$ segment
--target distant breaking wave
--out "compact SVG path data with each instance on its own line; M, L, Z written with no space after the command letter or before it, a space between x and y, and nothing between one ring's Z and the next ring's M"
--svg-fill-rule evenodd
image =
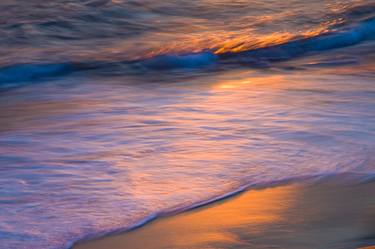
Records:
M225 59L243 57L249 60L250 62L256 60L265 60L269 62L273 62L291 59L310 53L316 52L320 52L328 50L341 48L356 45L363 42L375 39L375 17L362 22L358 25L350 28L345 28L341 30L309 38L287 42L283 44L237 53L238 54L227 53L220 55L220 58Z
M199 69L220 63L229 64L241 63L250 66L257 67L267 65L270 63L288 60L303 56L321 52L355 45L375 39L375 17L371 17L353 26L345 26L335 31L307 38L292 40L282 44L270 46L238 52L228 52L217 54L211 51L203 51L198 53L182 54L171 54L161 55L146 59L126 61L93 61L69 62L46 64L41 63L27 64L16 64L0 68L0 89L23 85L28 82L38 81L49 78L65 75L79 71L99 71L103 69L108 69L115 68L119 65L129 69L129 72L137 72L137 70L163 70L186 69Z

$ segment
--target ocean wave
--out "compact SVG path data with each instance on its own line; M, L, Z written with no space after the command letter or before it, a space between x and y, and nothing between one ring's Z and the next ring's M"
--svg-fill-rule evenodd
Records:
M0 68L0 89L9 88L21 85L28 82L37 81L50 77L54 77L67 74L73 71L73 66L67 63L63 63L61 64L21 64L9 66L3 67L5 68Z
M347 27L337 31L300 40L291 41L283 44L237 53L225 53L220 55L220 59L241 59L241 62L258 63L262 61L272 62L291 59L305 55L309 53L326 51L355 45L370 40L374 40L375 36L375 18L371 18L353 27Z
M310 183L315 184L325 180L339 179L342 183L344 179L351 184L356 183L369 183L375 181L375 174L342 173L338 174L330 173L332 174L320 174L286 178L285 179L257 184L246 183L233 188L232 190L208 199L199 201L186 206L181 205L156 213L151 214L147 216L130 226L115 229L98 233L87 234L84 236L68 243L67 244L67 249L72 249L76 244L91 240L105 237L131 231L137 229L150 223L151 222L161 218L186 212L233 197L254 188L268 188L285 184L298 183Z
M375 39L375 18L369 18L356 25L342 27L335 31L307 38L289 41L278 45L270 46L239 52L228 52L216 54L212 51L207 50L202 52L181 54L166 54L144 59L127 61L92 61L68 62L47 64L16 64L0 68L0 88L7 88L21 85L27 82L40 81L44 79L68 74L79 71L89 71L92 73L118 68L120 64L120 70L129 69L126 73L133 71L145 70L158 71L182 69L203 69L216 64L245 64L252 67L269 67L270 63L288 60L303 56L322 52L356 45L367 41L371 41Z

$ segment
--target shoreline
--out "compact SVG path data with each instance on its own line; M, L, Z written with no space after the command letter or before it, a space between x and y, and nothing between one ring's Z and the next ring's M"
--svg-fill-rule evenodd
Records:
M225 197L205 205L201 205L184 212L159 217L125 232L110 235L96 239L79 241L73 245L72 249L126 249L151 248L155 249L168 248L250 248L312 248L362 248L366 247L375 248L375 207L375 181L361 182L352 177L340 176L335 176L313 181L307 180L300 182L285 182L271 187L246 189L236 194Z

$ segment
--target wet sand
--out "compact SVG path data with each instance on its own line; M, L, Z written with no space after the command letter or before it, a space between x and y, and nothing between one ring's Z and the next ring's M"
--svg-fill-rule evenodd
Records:
M122 234L109 236L99 239L78 243L73 249L187 249L250 248L331 249L362 248L375 249L375 182L354 180L350 177L336 177L318 181L310 181L302 183L292 183L261 189L252 189L233 197L177 215L160 218L141 227Z

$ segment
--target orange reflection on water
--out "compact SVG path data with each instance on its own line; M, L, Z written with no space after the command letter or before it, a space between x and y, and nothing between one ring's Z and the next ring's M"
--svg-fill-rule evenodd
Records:
M329 20L314 27L292 31L285 30L264 34L259 33L255 27L243 27L238 30L222 30L199 21L191 23L190 19L179 18L178 20L173 20L178 27L184 27L184 29L171 35L163 32L155 32L151 34L145 34L140 38L130 38L125 41L118 42L106 47L103 51L99 51L100 56L104 59L108 58L137 59L151 58L159 55L172 54L197 53L208 50L216 54L220 54L229 52L235 53L278 45L294 40L312 37L331 31L331 27L345 21L342 19ZM284 16L262 16L257 22L265 22L276 21Z
M215 51L215 54L219 54L229 52L235 53L252 49L260 48L270 46L281 44L291 40L296 36L292 33L284 32L273 33L268 35L260 36L250 35L252 34L237 37L235 38L222 41L222 42Z
M142 248L152 248L156 249L167 248L214 248L208 245L225 243L236 244L240 245L242 243L233 230L245 227L248 232L254 234L262 233L270 225L284 220L284 214L293 204L299 187L292 185L288 186L281 186L258 191L256 190L247 192L235 198L231 201L225 201L214 204L209 208L204 208L169 218L162 219L132 232L118 236L113 236L111 239L95 241L80 245L78 248L82 249L87 248L110 248L114 249L121 248L130 248L135 249Z
M249 232L254 233L262 232L268 224L272 224L283 220L283 212L288 209L293 201L296 190L294 186L288 186L286 187L280 187L272 188L261 191L252 191L240 196L231 202L224 202L209 209L204 209L199 212L195 212L182 215L177 221L172 219L167 222L168 226L172 226L186 235L176 238L176 244L186 245L187 241L193 246L195 245L213 241L220 242L224 242L237 240L237 244L241 242L227 229L245 226L250 226ZM183 226L186 224L190 224L188 230Z
M281 75L270 75L272 76L262 77L255 77L257 76L244 78L237 80L224 80L219 82L213 86L213 91L218 91L228 89L238 89L252 87L259 89L259 87L268 88L266 89L273 88L279 89L283 87L283 84L288 84L288 82L285 76Z

